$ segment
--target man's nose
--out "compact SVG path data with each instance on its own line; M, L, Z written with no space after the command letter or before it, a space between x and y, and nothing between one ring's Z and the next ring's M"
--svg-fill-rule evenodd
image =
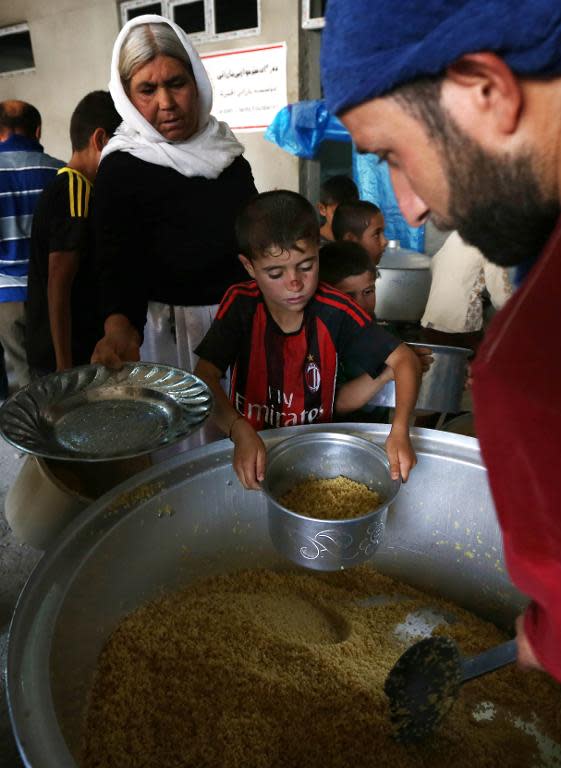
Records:
M421 226L428 220L430 213L430 209L425 203L413 190L408 181L403 174L390 170L391 178L393 187L401 212L409 225L415 227Z

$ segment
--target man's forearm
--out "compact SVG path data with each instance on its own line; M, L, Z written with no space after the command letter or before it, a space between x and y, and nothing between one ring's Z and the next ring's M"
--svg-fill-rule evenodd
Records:
M49 278L48 289L48 303L50 330L55 353L56 369L61 370L72 367L72 353L71 334L72 330L71 319L71 282L69 286L65 281L56 281Z
M63 370L73 366L71 335L72 331L71 304L72 287L79 265L79 255L77 251L54 251L49 253L47 291L49 319L52 341L55 352L56 366L57 370Z

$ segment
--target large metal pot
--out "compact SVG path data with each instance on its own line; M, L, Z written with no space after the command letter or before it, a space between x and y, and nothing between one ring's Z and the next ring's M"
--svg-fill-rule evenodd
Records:
M417 343L409 343L410 347L430 347L433 352L434 361L430 368L423 375L416 406L416 411L431 411L455 413L461 411L461 404L467 370L467 360L473 352L467 348ZM370 402L369 406L376 406L395 407L395 384L392 380L382 388Z
M401 248L398 240L390 240L378 266L380 277L376 284L376 314L379 319L394 322L404 322L415 323L419 321L423 315L428 298L431 284L430 257L417 252Z
M220 441L153 467L101 498L69 525L39 563L20 597L10 630L7 672L7 688L10 712L17 741L25 765L35 768L75 768L87 695L100 649L121 618L165 589L175 589L192 580L245 567L286 567L288 563L278 555L269 538L265 495L244 491L231 471L232 443ZM507 626L525 602L507 578L500 553L500 537L476 439L420 429L411 431L420 463L396 498L388 517L385 536L372 561L379 570L445 597L502 626ZM381 425L330 425L330 429L343 433L355 432L383 444L389 428ZM263 435L268 446L302 431L322 431L321 425L274 430Z

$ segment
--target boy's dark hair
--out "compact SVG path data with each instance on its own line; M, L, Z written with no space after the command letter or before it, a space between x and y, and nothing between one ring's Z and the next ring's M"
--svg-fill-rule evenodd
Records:
M327 179L320 187L320 192L319 201L325 205L339 204L343 202L360 199L358 189L355 183L350 177L343 175L336 175Z
M315 210L308 200L299 194L286 190L275 190L259 194L251 199L239 215L236 222L236 234L240 253L252 260L258 258L265 253L272 255L280 255L280 252L292 249L299 240L309 240L319 244L319 227Z
M73 151L79 151L86 148L91 136L97 128L104 129L108 137L112 136L122 119L116 110L110 92L99 90L88 93L77 105L71 117L70 126L70 138Z
M33 105L23 102L14 103L9 101L0 103L0 127L13 133L19 134L31 139L35 139L42 120L39 112ZM9 108L11 103L13 108Z
M360 238L374 216L380 213L380 208L374 204L368 201L357 200L341 203L336 209L333 217L332 226L333 234L336 240L342 240L346 234L350 233Z
M341 240L326 244L319 249L319 279L335 286L348 277L360 275L369 270L374 277L376 271L367 252L359 243Z

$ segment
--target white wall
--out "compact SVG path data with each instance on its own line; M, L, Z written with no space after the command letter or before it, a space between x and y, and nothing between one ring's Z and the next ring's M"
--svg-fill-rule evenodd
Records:
M15 98L29 102L38 108L43 118L42 142L48 153L67 161L70 155L68 129L71 113L78 102L88 91L107 88L112 47L119 28L118 6L114 0L0 0L0 27L24 22L29 24L35 61L35 72L0 77L0 100ZM247 47L259 44L286 41L288 53L288 102L296 101L298 97L298 55L299 15L298 0L261 0L261 35L241 38L199 46L200 52ZM240 134L240 139L246 148L246 156L252 167L258 189L263 191L277 187L298 190L298 160L263 139L263 132Z
M300 12L298 0L261 0L261 35L252 37L219 42L199 47L201 52L249 47L254 45L281 42L287 42L287 67L288 103L297 102L299 97L299 47ZM299 162L297 158L285 152L263 138L263 131L254 133L240 133L238 137L246 148L245 155L252 167L258 191L264 191L276 188L286 188L299 192Z
M112 0L30 0L2 0L0 7L0 24L4 26L25 21L29 23L36 71L24 74L0 77L0 100L17 97L38 107L43 119L42 141L47 152L63 160L70 159L70 145L68 134L70 116L78 101L88 92L95 89L106 89L109 78L109 66L112 44L119 28L116 5Z

